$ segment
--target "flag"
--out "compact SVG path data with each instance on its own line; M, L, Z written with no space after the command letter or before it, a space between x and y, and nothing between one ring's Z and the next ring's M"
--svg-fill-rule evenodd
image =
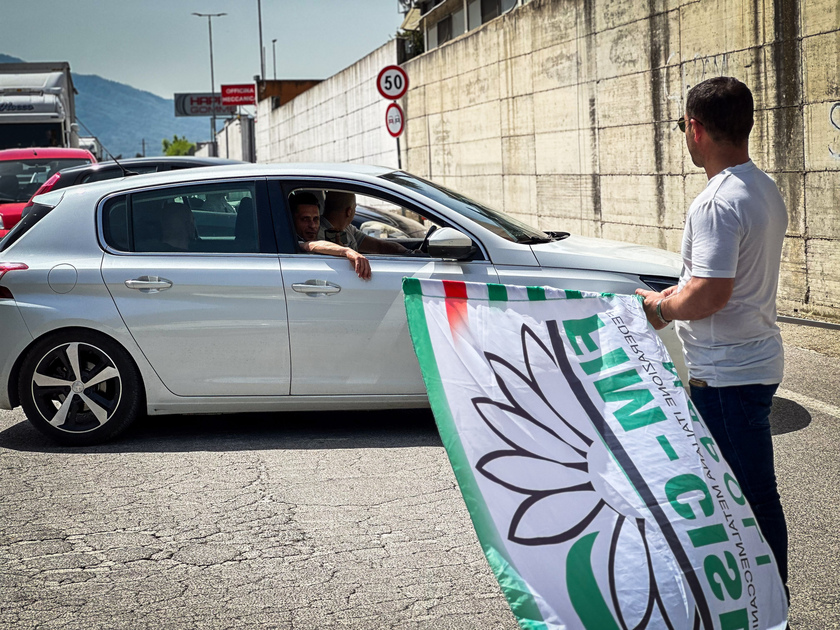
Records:
M786 597L774 557L738 484L703 421L691 403L660 339L648 324L638 297L529 287L404 278L403 285L409 328L439 430L484 553L522 629L620 630L642 628L746 630L785 628L787 612Z

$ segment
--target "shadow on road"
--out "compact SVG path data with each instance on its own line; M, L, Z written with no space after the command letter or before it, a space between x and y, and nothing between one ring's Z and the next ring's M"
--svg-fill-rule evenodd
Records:
M811 423L811 415L804 407L795 402L779 397L774 397L770 418L772 435L781 435L806 428Z
M37 452L66 452L70 449L85 453L227 451L286 449L341 449L374 448L437 447L442 446L430 409L356 412L289 412L185 416L181 415L142 417L125 433L110 443L88 447L64 447L57 445L25 421L0 432L0 448ZM775 396L770 419L773 436L803 429L811 423L811 416L803 406L786 399Z
M178 415L142 417L126 432L110 443L86 447L62 447L39 432L26 420L0 432L0 447L19 451L101 453L223 451L287 449L331 449L437 447L442 446L430 409L356 412L296 412L182 416Z

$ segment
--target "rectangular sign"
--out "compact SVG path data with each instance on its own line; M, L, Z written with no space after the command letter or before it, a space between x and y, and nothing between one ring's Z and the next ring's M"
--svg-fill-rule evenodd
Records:
M225 85L221 86L221 99L223 106L256 105L256 88L254 84L238 84L236 85Z
M484 552L523 630L619 630L623 628L662 628L718 630L753 629L780 630L786 626L786 598L775 559L731 470L683 388L662 342L648 323L638 297L552 289L405 278L403 287L410 331L440 433Z
M175 117L192 116L203 116L208 117L214 114L218 117L233 116L236 114L236 106L224 106L220 95L209 93L176 93L174 97Z

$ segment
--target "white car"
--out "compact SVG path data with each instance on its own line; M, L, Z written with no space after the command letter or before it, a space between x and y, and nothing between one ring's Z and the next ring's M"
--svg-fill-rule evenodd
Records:
M627 293L644 286L660 289L676 282L682 264L675 254L639 246L540 231L456 193L402 171L359 165L287 165L220 166L125 178L68 188L36 197L34 209L0 243L0 409L21 405L34 426L64 444L89 444L114 437L142 413L165 414L282 410L419 407L429 404L408 331L400 283L405 276ZM438 228L410 245L426 253L419 256L369 255L373 278L360 280L348 259L300 252L288 206L290 193L340 191L423 216ZM208 211L203 202L222 195L236 212ZM661 333L684 374L678 343L670 328Z

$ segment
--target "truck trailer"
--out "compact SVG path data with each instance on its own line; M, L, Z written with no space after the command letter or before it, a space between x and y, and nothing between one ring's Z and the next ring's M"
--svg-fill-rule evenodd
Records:
M78 128L75 116L75 90L68 62L39 62L35 63L16 63L0 64L0 149L39 147L56 147L79 148Z

